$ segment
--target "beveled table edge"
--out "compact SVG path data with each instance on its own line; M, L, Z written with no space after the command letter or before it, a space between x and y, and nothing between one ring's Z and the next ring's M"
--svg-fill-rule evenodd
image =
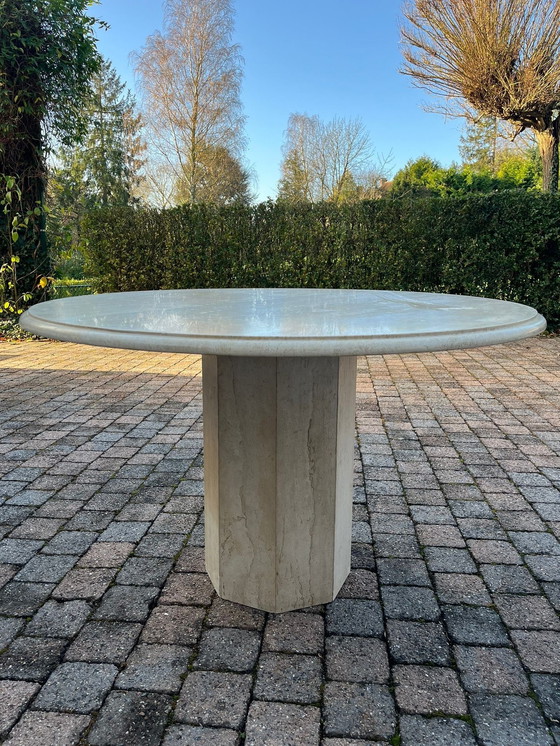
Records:
M37 335L72 343L137 350L189 354L203 354L257 357L319 357L416 353L480 347L517 341L537 335L546 329L546 319L535 310L532 316L522 321L509 324L476 328L463 331L451 331L341 337L261 337L206 335L182 335L157 332L115 330L74 325L61 322L51 322L34 315L32 306L19 318L22 328Z

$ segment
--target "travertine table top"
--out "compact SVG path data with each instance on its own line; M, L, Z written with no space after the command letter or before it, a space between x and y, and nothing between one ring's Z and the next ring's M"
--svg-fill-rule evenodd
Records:
M503 343L530 337L544 330L547 322L534 309L520 304L486 298L426 293L373 290L286 289L195 289L115 293L54 300L32 306L21 318L22 327L36 334L65 341L121 348L170 352L256 356L334 356L434 351Z

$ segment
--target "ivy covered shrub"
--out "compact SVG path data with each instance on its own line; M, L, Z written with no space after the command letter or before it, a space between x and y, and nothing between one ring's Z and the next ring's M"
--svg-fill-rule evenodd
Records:
M379 200L338 207L330 204L290 205L268 202L253 206L220 207L199 205L162 210L142 210L129 207L104 209L88 214L84 227L87 243L86 268L98 292L109 292L166 288L219 287L287 287L372 288L425 291L485 296L525 303L538 309L548 319L550 329L560 328L560 195L512 191L444 199Z

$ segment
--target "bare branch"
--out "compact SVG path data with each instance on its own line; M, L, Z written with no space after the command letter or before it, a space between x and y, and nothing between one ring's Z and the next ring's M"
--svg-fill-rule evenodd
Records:
M545 152L552 153L553 161L545 165L545 186L547 181L547 167L550 171L549 185L552 189L558 182L557 153L555 165L553 150L558 144L558 111L560 104L560 0L416 0L405 8L406 25L402 30L405 63L401 71L412 77L414 84L446 98L448 103L466 104L485 116L496 117L514 123L520 132L526 128L535 130L543 158Z

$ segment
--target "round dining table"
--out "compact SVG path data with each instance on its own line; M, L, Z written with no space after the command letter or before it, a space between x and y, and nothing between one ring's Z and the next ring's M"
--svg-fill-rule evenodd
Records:
M333 601L350 572L356 380L356 356L398 353L420 353L507 343L536 335L545 329L546 321L536 310L521 304L479 297L388 290L270 289L196 289L112 293L53 300L34 305L21 316L21 327L37 335L75 343L161 352L202 354L203 370L203 410L205 502L205 554L207 571L218 594L223 598L270 612L282 612Z

